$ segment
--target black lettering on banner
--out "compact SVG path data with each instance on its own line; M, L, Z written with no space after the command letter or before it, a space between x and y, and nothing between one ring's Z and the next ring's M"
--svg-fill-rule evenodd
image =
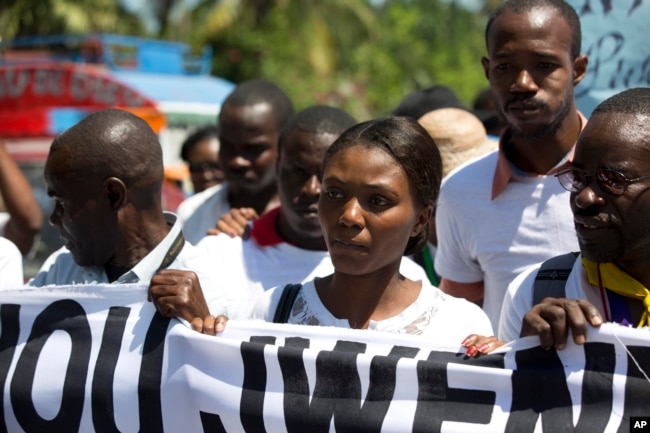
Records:
M19 317L20 305L14 304L4 304L0 306L0 400L0 433L7 433L6 423L4 421L4 391L5 385L8 373L15 351L20 329L19 324Z
M370 384L367 397L365 402L376 402L381 403L383 415L380 420L383 420L393 397L396 385L396 373L398 361L403 358L414 358L420 349L416 348L401 346L394 346L387 357L381 356L375 356L371 362L370 379Z
M203 432L208 433L227 433L227 432L220 419L219 415L204 412L200 410L200 416Z
M240 418L243 427L246 432L257 433L263 433L266 431L264 426L263 413L264 394L266 389L267 375L264 357L264 346L268 344L272 345L276 342L274 337L258 337L254 336L250 338L250 342L242 342L240 348L244 369L244 375L240 405Z
M336 432L354 432L358 421L361 393L361 384L356 365L356 359L358 354L366 351L366 345L358 342L338 341L333 350L319 352L316 359L316 379L311 404L303 415L308 421L309 431L313 433L322 432L328 432L332 417L334 417L334 424ZM367 428L368 433L373 430Z
M416 411L413 423L413 432L440 432L443 421L451 421L480 424L489 424L496 399L496 392L490 391L449 388L447 370L449 363L456 363L478 367L504 368L503 355L489 355L476 358L468 358L461 354L456 353L432 351L426 361L419 361L417 367L417 374L419 390Z
M152 319L145 338L138 384L138 398L140 433L154 433L163 431L161 395L160 397L165 339L170 320L156 312Z
M124 307L111 307L108 312L93 377L91 394L92 402L92 414L94 430L99 433L119 432L114 419L113 385L116 365L120 352L123 335L130 308Z
M575 429L575 433L587 433L604 431L609 420L612 409L613 387L613 376L615 368L616 358L614 345L603 343L587 343L583 345L585 353L585 369L584 369L580 416Z
M309 340L297 338L285 341L285 346L277 350L284 381L284 409L285 423L288 433L328 431L333 415L337 432L380 431L381 427L395 390L397 361L405 357L412 358L420 349L397 346L393 348L388 356L374 356L371 362L369 387L367 395L363 405L361 405L361 389L358 372L356 368L356 354L365 352L365 345L356 343L338 342L333 352L319 352L317 363L317 375L314 396L310 405L308 380L302 360L302 351L308 347ZM347 356L337 352L342 351L351 351Z
M284 413L285 423L288 433L308 431L307 418L309 404L309 389L308 380L303 361L302 354L305 349L309 348L309 340L301 337L285 338L285 346L278 348L278 359L282 374L284 386Z
M627 432L629 427L629 420L633 417L648 417L650 414L650 384L647 379L647 376L650 372L650 347L638 346L627 346L628 354L628 360L627 377L625 391L625 406L622 421L618 429L618 433Z
M565 431L568 426L573 426L572 411L572 403L567 384L563 365L555 350L545 350L538 346L530 349L517 351L515 357L517 367L512 374L512 405L506 428L506 433L532 432L541 413L543 432L556 432Z
M91 336L90 327L82 306L73 300L67 299L51 303L34 320L31 332L18 360L10 387L11 400L14 413L18 422L25 431L42 431L75 432L79 430L84 402L86 376L88 369L91 347ZM62 391L61 407L57 415L51 420L42 418L35 409L32 397L36 367L41 352L49 337L57 330L65 331L69 334L71 341L71 351Z

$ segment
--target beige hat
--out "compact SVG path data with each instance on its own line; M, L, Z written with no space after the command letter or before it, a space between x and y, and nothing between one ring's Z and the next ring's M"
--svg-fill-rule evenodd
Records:
M498 148L498 142L488 138L485 128L479 119L473 114L467 110L455 108L443 108L428 112L419 118L418 122L423 126L434 140L441 154L443 166L443 177L458 166L471 159L481 156Z

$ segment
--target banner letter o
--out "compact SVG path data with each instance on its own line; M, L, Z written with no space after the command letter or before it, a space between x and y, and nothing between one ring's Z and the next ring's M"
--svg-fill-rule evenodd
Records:
M10 387L11 404L18 422L25 431L79 431L84 401L85 384L90 356L91 344L91 336L90 327L83 308L75 301L67 299L54 302L44 309L35 319L28 339L17 363ZM62 391L61 407L56 417L50 420L43 419L37 412L31 397L33 391L36 368L39 356L50 335L57 330L65 331L71 336L71 351Z

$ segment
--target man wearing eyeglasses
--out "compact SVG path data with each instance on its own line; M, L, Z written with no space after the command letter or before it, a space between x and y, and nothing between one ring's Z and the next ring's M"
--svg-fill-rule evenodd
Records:
M613 322L636 327L650 326L650 205L650 88L635 88L620 93L599 104L578 140L572 164L556 174L560 184L570 192L570 203L580 248L580 252L564 285L564 296L560 298L546 298L533 307L535 279L540 267L536 266L517 277L509 287L504 301L499 330L499 338L505 342L521 336L539 335L542 347L562 349L566 343L568 329L572 330L573 340L578 344L584 343L588 325L597 326L604 322Z

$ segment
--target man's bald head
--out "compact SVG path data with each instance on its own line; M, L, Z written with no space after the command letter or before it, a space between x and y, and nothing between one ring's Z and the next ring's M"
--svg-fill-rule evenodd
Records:
M164 174L163 169L162 150L156 135L144 120L128 112L115 109L108 109L91 114L58 136L51 145L48 161L61 151L65 158L64 162L70 177L86 182L101 182L112 177L120 179L132 193L142 193L135 195L160 200L160 192Z

